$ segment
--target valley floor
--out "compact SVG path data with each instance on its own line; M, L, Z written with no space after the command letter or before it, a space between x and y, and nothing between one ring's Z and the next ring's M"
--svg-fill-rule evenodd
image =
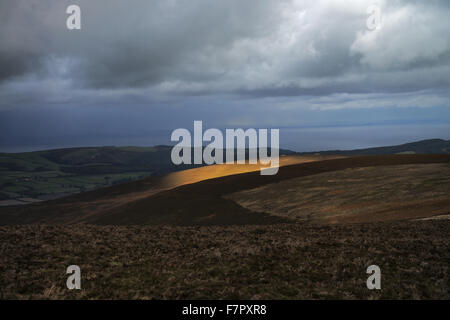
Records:
M171 226L109 226L79 225L32 225L0 227L0 298L7 299L256 299L450 299L450 219L424 221L403 221L365 224L321 225L296 223L265 225L183 227ZM67 290L66 285L66 267L73 264L81 266L81 290ZM368 290L366 268L372 264L379 265L382 275L381 290Z

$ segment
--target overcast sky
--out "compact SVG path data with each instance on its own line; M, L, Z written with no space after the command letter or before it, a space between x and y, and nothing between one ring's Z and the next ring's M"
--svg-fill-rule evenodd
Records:
M281 146L302 150L347 148L399 143L425 138L450 138L450 1L313 0L309 1L279 0L182 0L90 0L82 1L17 0L0 2L0 150L11 151L78 145L137 145L169 144L171 131L180 127L192 128L193 120L204 120L204 127L258 127L301 128L281 130ZM81 7L81 30L67 30L66 7L75 3ZM374 30L367 26L370 5L376 5L381 11L381 24Z

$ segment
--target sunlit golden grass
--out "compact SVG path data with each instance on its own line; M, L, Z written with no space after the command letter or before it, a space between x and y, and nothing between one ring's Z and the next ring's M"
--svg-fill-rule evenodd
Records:
M145 190L136 192L123 194L123 196L118 197L112 202L120 204L151 196L162 191L169 190L183 185L192 184L202 181L227 176L240 174L250 172L258 171L262 168L266 168L267 166L259 164L238 164L234 163L232 164L221 164L205 166L171 173L163 176L158 179L148 179ZM324 160L340 158L344 156L327 156L314 155L310 156L280 156L279 167L291 165Z
M247 164L223 164L213 165L176 172L166 175L162 181L160 186L165 189L171 189L183 185L195 183L200 181L249 172L258 171L262 168L267 168L267 165L255 164ZM310 156L280 156L280 167L297 164L317 161L340 158L344 156L327 156L314 155Z

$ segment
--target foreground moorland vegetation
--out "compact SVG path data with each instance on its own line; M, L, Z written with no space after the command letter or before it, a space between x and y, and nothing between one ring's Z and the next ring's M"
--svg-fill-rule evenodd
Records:
M154 226L99 226L87 225L53 226L35 225L0 227L0 297L6 299L222 299L317 299L321 298L358 299L450 299L450 273L450 220L437 220L324 226L308 224L280 224L260 226L198 227ZM82 275L81 290L67 290L65 268L72 264L80 265ZM366 268L373 264L379 265L382 272L382 290L368 290L366 286Z

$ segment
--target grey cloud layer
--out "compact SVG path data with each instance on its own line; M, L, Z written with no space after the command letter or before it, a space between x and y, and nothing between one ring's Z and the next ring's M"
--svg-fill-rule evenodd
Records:
M257 96L320 95L347 92L402 92L435 88L447 88L450 84L450 37L448 37L450 8L447 1L378 1L382 14L382 28L373 32L366 29L367 7L375 1L297 1L293 0L275 1L266 0L250 1L229 0L223 1L197 0L122 1L118 0L74 1L20 0L0 2L0 80L3 88L18 85L26 86L33 78L61 84L66 88L104 89L127 88L140 88L154 92L186 94L214 94L227 92ZM82 10L82 31L68 31L65 27L65 8L72 3L78 3Z

